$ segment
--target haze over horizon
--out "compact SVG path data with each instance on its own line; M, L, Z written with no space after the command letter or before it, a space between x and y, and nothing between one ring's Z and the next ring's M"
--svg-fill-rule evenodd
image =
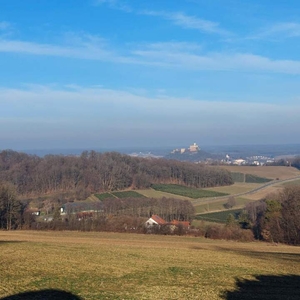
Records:
M197 0L159 1L115 0L59 1L9 0L0 3L0 149L97 148L136 147L188 145L196 141L199 145L296 144L300 126L300 3L288 0L283 2L248 0L242 2L237 0Z

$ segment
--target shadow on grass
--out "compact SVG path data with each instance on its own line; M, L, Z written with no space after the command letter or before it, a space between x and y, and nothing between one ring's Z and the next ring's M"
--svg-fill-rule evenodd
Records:
M21 293L3 298L0 298L0 300L81 300L81 298L70 293L65 291L48 289L48 290L35 291L29 292Z
M225 292L222 296L223 299L232 300L248 300L252 299L261 300L300 300L300 276L294 275L279 276L267 275L258 275L252 280L244 280L236 279L236 291L229 291Z
M10 244L23 243L23 241L0 241L0 245L6 244Z
M246 256L257 259L268 260L273 261L275 260L285 262L290 262L299 263L300 265L300 253L277 252L271 252L255 251L247 250L236 248L237 249L230 248L230 249L223 247L215 247L216 250L221 251L234 252L238 254Z

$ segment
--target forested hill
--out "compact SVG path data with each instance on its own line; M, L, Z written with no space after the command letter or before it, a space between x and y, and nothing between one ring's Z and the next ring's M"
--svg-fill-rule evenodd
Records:
M230 173L223 169L184 162L165 160L167 159L147 159L127 156L115 152L103 153L98 153L93 151L85 152L78 156L49 155L42 158L37 156L17 152L10 150L0 151L0 181L14 183L19 194L26 195L42 195L48 193L59 191L83 191L96 192L116 190L120 190L128 188L146 188L155 183L173 183L196 187L210 187L215 186L228 185L233 183Z

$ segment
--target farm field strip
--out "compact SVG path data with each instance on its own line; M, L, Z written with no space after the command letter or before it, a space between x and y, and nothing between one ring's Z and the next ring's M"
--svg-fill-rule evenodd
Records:
M243 210L241 209L231 209L229 210L225 210L218 212L204 213L206 214L197 215L195 219L197 220L201 220L213 222L226 223L227 218L229 214L232 214L236 219L236 215L240 213Z
M259 242L245 243L222 241L216 241L202 238L170 236L84 232L54 232L17 231L13 232L0 232L0 269L1 273L0 294L3 297L30 290L57 289L68 291L85 299L209 299L222 299L222 293L226 291L235 291L236 279L245 279L254 280L256 275L295 275L300 276L300 248L283 245L273 245Z
M261 177L274 179L278 178L281 180L287 179L295 177L300 176L300 171L297 169L293 167L277 166L238 166L222 165L224 166L220 166L220 167L230 171L230 172L241 173L250 174L255 175Z
M158 191L166 192L172 194L177 195L184 196L195 199L201 198L216 197L222 196L226 196L229 194L215 191L211 191L207 190L188 187L174 184L155 184L151 186L153 187L152 188Z
M135 191L119 191L117 192L111 192L111 194L115 196L117 198L142 198L145 196L140 193Z
M280 191L283 187L284 182L285 183L292 182L296 180L300 179L300 176L296 176L298 177L295 177L283 180L274 180L270 182L261 185L249 191L240 193L238 194L232 194L232 196L237 197L241 197L245 196L250 200L259 200L268 194L272 192L276 192ZM228 198L228 196L225 196L221 197L216 197L204 199L196 199L191 201L194 206L198 206L203 204L208 202L209 201L210 203L219 201L220 200L224 200Z
M248 192L261 186L262 186L262 184L252 183L234 183L233 185L227 186L222 186L210 188L205 188L205 190L214 191L230 194L231 195L238 194L246 192Z
M282 185L285 187L287 186L300 185L300 179L297 179L295 180L283 183Z
M149 188L151 189L148 189L138 190L139 193L144 195L145 197L152 198L175 198L183 200L190 200L190 198L189 197L179 196L181 195L176 195L160 191L156 191L156 190Z
M225 211L229 210L225 208L224 205L227 201L228 200L211 200L213 201L208 201L199 205L195 206L197 216L198 215L200 215L208 213L224 211ZM237 197L236 200L236 204L234 207L234 209L240 209L244 208L247 203L255 201L250 199L241 197Z

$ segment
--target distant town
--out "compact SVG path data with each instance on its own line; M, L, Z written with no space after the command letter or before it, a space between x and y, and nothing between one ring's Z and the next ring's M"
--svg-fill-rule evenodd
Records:
M262 146L255 149L239 146L234 147L227 149L219 149L211 151L210 146L206 151L195 142L186 147L179 147L167 152L167 153L158 155L155 151L137 152L128 153L129 155L134 157L155 158L162 158L173 159L183 161L188 161L198 163L215 164L238 165L243 165L262 166L272 164L281 159L285 159L288 163L288 158L295 157L299 150L296 146L291 150L288 146L287 150L282 150L278 153L272 153L271 146ZM270 149L264 149L270 147Z

